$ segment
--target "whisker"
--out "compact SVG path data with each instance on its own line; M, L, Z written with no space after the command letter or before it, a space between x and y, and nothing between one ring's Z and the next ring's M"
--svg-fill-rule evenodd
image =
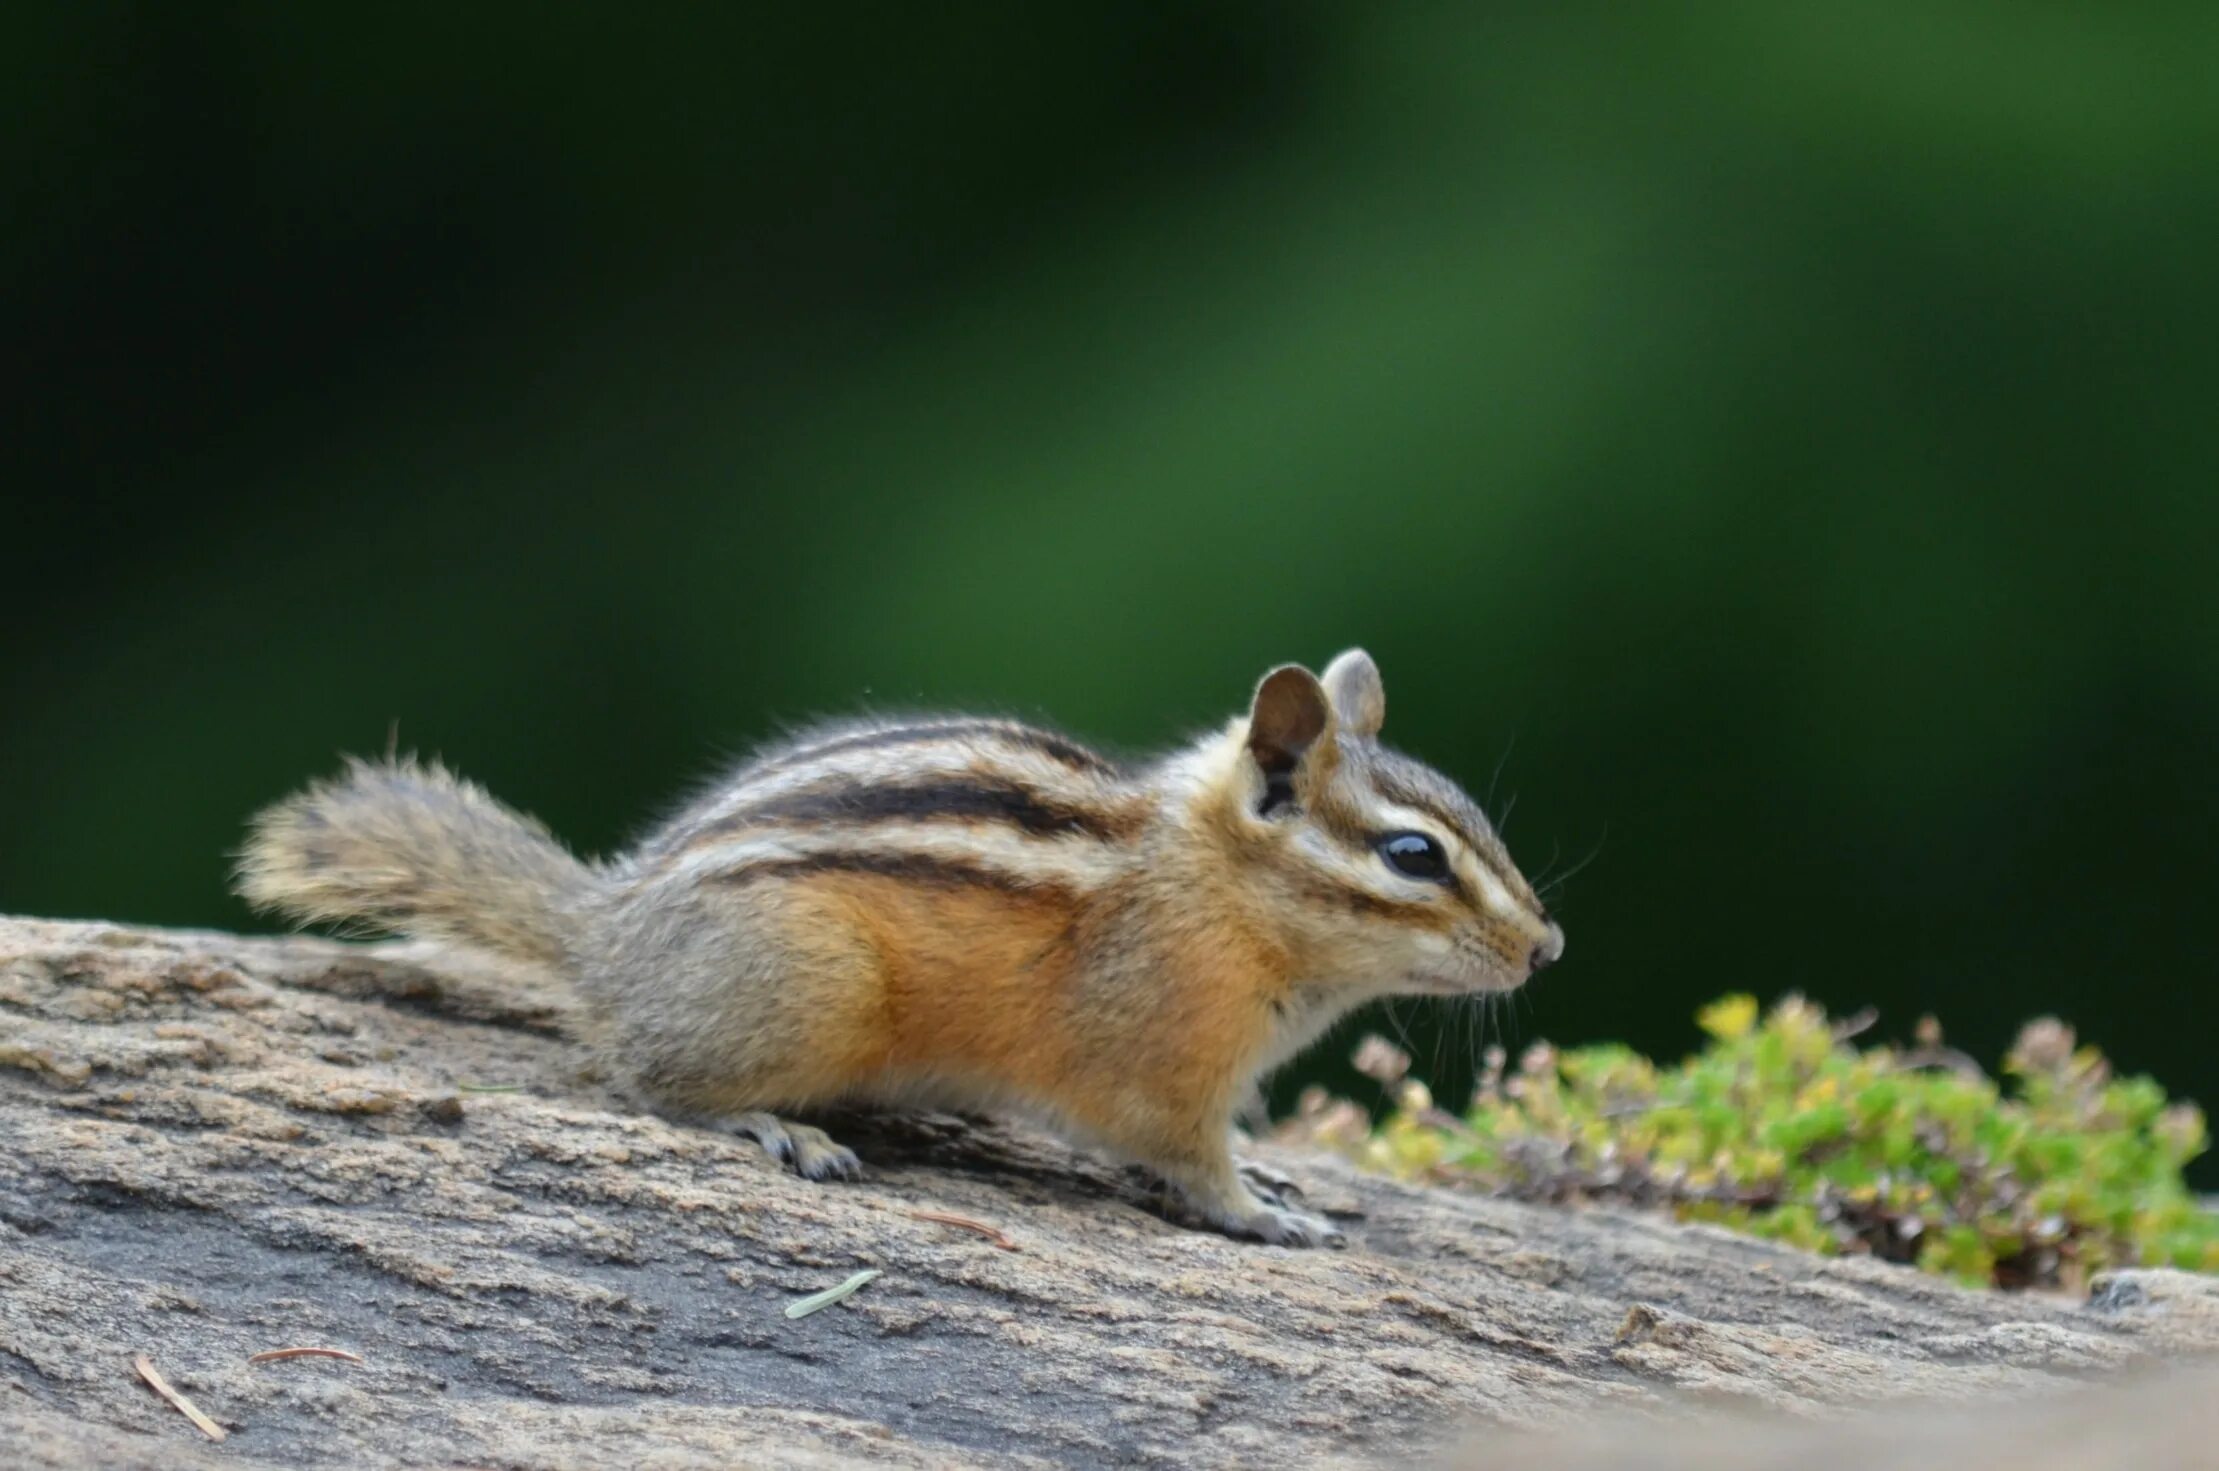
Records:
M1472 1039L1467 1066L1470 1080L1465 1090L1462 1111L1468 1114L1481 1070L1486 1043L1488 1018L1491 1007L1491 997L1487 992L1473 996L1470 1011L1472 1022Z
M1481 1024L1480 1049L1475 1069L1473 1099L1478 1097L1478 1084L1485 1071L1485 1060L1488 1050L1503 1045L1505 1036L1502 1020L1503 1004L1499 994L1492 993L1483 998L1481 1010Z
M1444 1060L1443 1051L1448 1042L1449 1027L1445 1019L1440 1019L1436 1008L1436 1023L1431 1030L1433 1043L1432 1052L1432 1067L1427 1078L1429 1085L1438 1081L1442 1074Z
M1561 888L1599 857L1608 838L1607 826L1591 851L1564 873L1552 879L1545 878L1542 884L1536 884L1536 893L1552 892Z
M1384 1011L1390 1025L1398 1036L1406 1055L1414 1054L1415 1047L1400 1015L1394 1000L1390 999L1384 1003Z
M1452 1062L1460 1058L1464 1039L1469 1033L1469 997L1458 996L1452 998L1444 1028L1449 1034L1449 1052ZM1445 1070L1435 1075L1436 1105L1440 1105L1444 1096L1449 1075Z
M1483 803L1483 807L1491 807L1500 777L1517 744L1518 734L1514 729L1503 751L1492 771Z

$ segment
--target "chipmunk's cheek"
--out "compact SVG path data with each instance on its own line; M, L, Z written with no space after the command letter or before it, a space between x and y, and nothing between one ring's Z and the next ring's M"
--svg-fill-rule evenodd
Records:
M1496 989L1499 983L1490 980L1475 970L1469 945L1460 944L1454 934L1423 934L1410 937L1404 951L1406 962L1404 974L1407 987L1412 993L1454 996Z
M1415 979L1422 981L1425 989L1454 987L1458 980L1457 948L1450 936L1440 934L1420 933L1410 936L1406 943L1407 973Z

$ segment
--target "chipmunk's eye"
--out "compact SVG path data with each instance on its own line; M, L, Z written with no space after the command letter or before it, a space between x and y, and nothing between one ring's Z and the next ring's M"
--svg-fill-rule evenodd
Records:
M1388 834L1377 841L1376 848L1383 860L1398 873L1415 880L1441 882L1449 876L1449 865L1446 853L1438 842L1426 834L1414 832Z

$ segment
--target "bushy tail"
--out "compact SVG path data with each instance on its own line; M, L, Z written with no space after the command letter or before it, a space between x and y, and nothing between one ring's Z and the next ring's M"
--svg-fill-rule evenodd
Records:
M237 890L254 905L302 920L354 923L416 937L457 941L514 958L568 968L581 911L600 886L596 873L565 850L541 824L496 802L486 791L436 765L411 761L350 761L345 771L264 811L255 818L237 870Z

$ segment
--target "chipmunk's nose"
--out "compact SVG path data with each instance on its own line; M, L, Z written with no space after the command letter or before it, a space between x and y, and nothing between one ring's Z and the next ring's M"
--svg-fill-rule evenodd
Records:
M1529 976L1560 959L1564 949L1564 935L1560 926L1552 922L1548 924L1545 937L1534 946L1529 955Z

